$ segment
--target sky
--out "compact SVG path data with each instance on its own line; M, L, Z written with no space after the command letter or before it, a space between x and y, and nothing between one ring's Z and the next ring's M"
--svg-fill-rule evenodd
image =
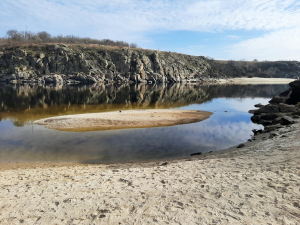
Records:
M0 0L0 37L4 37L7 31L11 29L22 31L26 29L33 32L46 31L53 35L71 35L101 39L121 40L136 44L142 48L175 52L200 56L208 56L216 59L233 60L295 60L300 61L300 0L84 0Z

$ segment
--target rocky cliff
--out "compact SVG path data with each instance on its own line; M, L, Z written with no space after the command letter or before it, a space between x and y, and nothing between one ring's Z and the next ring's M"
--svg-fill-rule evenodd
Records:
M260 109L254 111L254 115L250 118L253 122L258 123L264 125L266 131L276 130L283 125L288 125L292 124L297 121L293 119L298 119L300 116L300 80L297 80L290 83L290 88L286 90L272 98L269 102L270 104L264 105L259 104L255 106Z
M204 74L211 68L205 58L174 53L149 50L112 47L108 47L96 45L76 45L53 44L49 45L26 45L15 47L0 49L0 81L14 83L67 83L71 84L78 83L97 83L101 82L110 83L114 82L121 83L157 83L192 82L202 80Z
M294 61L262 62L230 61L221 61L215 60L201 56L192 56L175 53L133 48L116 47L112 47L96 45L76 45L54 44L41 44L39 45L25 45L0 49L0 82L15 83L50 83L67 84L90 83L171 83L198 82L215 82L219 78L252 76L267 77L296 78L300 76L300 62Z

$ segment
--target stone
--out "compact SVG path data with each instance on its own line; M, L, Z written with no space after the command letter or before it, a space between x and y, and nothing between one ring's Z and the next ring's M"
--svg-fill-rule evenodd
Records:
M46 84L47 83L53 83L57 84L59 83L63 83L63 80L61 76L59 75L47 75L43 77Z
M203 153L201 152L196 152L198 153L194 153L190 154L190 156L201 155Z
M251 131L255 134L253 135L256 135L263 132L262 129L256 130L258 129L254 129Z
M276 118L272 121L272 125L281 124L282 124L282 117L278 117Z
M296 88L300 89L300 80L295 80L297 81L294 81L288 84L291 86L289 87Z
M269 103L273 104L284 103L286 101L286 97L284 97L276 96L272 98L269 102Z
M279 113L272 113L268 114L264 113L260 115L260 118L264 120L273 120L277 118L277 117L281 117L283 115Z
M259 108L263 107L264 105L263 106L260 102L259 104L255 104L254 107Z
M279 113L279 108L278 106L273 104L269 104L269 105L264 106L255 111L254 115L260 115L262 113Z
M251 117L251 121L253 122L260 123L262 120L260 115L255 115Z
M282 125L287 125L296 123L294 122L296 121L292 118L288 116L283 116L282 119Z
M240 144L236 147L238 148L242 148L245 147L245 144Z

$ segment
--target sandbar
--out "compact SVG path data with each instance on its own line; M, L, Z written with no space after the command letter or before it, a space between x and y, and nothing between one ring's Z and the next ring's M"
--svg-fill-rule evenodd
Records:
M94 113L71 115L52 117L34 121L34 123L45 126L46 128L64 131L74 131L81 132L85 131L108 130L114 129L137 128L169 126L199 122L209 118L213 113L205 111L193 110L160 109L152 109L150 110L133 110L119 111L100 113Z
M219 82L222 83L229 83L242 85L253 84L251 85L262 84L287 84L295 80L296 79L288 78L270 78L254 77L250 78L246 77L240 77L242 78L238 78L220 79Z

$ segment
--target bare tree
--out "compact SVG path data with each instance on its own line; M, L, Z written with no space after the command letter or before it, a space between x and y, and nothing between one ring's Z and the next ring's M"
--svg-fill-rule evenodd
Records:
M51 35L45 31L41 31L43 32L38 32L37 35L42 41L46 41L50 39L51 37Z
M80 44L91 44L106 45L113 46L128 47L137 48L137 44L135 43L130 44L126 42L122 41L115 41L108 39L102 39L102 40L87 38L75 37L77 36L72 35L62 36L64 35L53 36L45 31L34 33L26 30L26 31L9 30L8 32L7 30L7 37L3 38L1 38L1 45L6 45L26 43L39 43L44 42L53 43L57 43Z

